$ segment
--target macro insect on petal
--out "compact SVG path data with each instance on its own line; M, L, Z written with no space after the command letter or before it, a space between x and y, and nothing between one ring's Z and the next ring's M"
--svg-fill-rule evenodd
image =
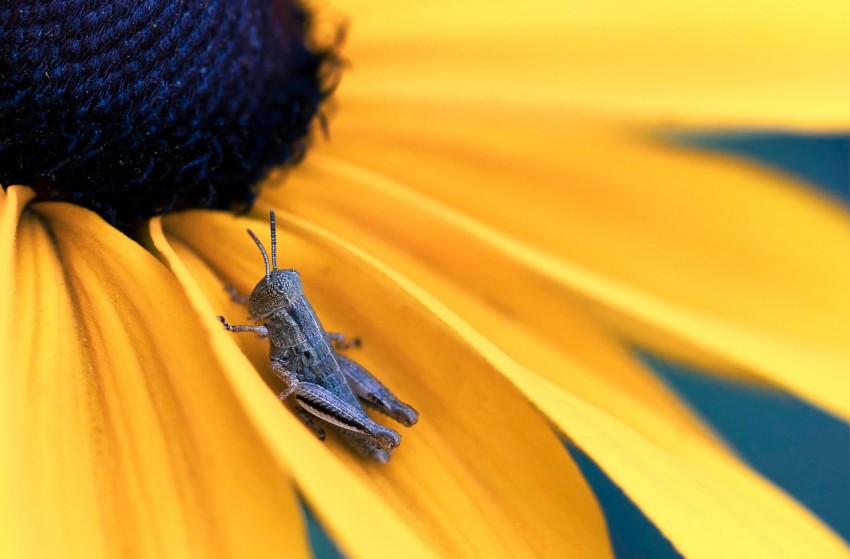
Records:
M401 401L372 374L353 360L337 353L359 341L347 342L342 334L326 332L311 305L304 295L300 276L295 269L278 269L275 217L273 210L270 214L271 240L271 266L264 246L252 231L247 231L260 250L265 264L265 274L247 298L231 291L231 297L236 301L247 301L252 325L230 325L222 315L218 318L229 332L252 332L270 340L270 368L282 381L285 388L279 395L281 401L293 397L299 418L323 441L326 427L339 434L347 444L361 454L382 463L388 462L392 449L399 445L401 438L397 432L372 421L364 411L363 403L407 426L415 424L419 415L412 407Z

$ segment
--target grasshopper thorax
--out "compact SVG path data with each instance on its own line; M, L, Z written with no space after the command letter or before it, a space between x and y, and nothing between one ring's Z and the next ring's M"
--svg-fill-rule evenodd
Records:
M258 283L250 295L248 306L251 317L255 320L260 320L269 316L282 309L291 308L294 302L304 297L301 280L297 271L293 269L278 270L277 265L276 227L274 211L270 211L271 257L271 268L268 256L262 242L249 228L248 232L260 250L265 264L265 275Z

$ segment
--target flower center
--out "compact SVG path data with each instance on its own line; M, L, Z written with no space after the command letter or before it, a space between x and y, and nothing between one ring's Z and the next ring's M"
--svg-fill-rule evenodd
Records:
M169 1L165 0L85 0L71 3L23 0L0 5L3 39L0 43L0 185L23 184L34 187L41 199L70 201L93 209L118 226L128 226L153 215L190 207L241 209L249 207L256 194L256 181L273 165L297 161L304 151L311 123L328 90L322 77L334 54L312 49L307 45L310 17L296 0Z

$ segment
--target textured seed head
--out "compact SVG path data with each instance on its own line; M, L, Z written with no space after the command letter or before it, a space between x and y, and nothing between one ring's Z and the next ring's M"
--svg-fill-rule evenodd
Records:
M335 58L332 52L314 51L308 41L310 18L298 0L230 0L226 2L149 0L18 0L0 5L0 185L31 185L42 199L69 201L95 210L116 225L128 226L149 216L187 207L236 209L248 207L255 196L255 183L271 166L297 160L303 153L311 121L332 85L326 72Z

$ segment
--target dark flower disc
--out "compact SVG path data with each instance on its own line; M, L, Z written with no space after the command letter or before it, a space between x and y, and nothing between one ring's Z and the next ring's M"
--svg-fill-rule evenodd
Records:
M255 184L271 166L296 160L302 155L311 123L328 90L323 78L333 54L308 47L309 16L298 2L279 0L20 0L0 3L0 185L31 185L43 199L68 201L91 208L118 226L128 226L153 215L188 207L239 209L249 207L256 193Z

